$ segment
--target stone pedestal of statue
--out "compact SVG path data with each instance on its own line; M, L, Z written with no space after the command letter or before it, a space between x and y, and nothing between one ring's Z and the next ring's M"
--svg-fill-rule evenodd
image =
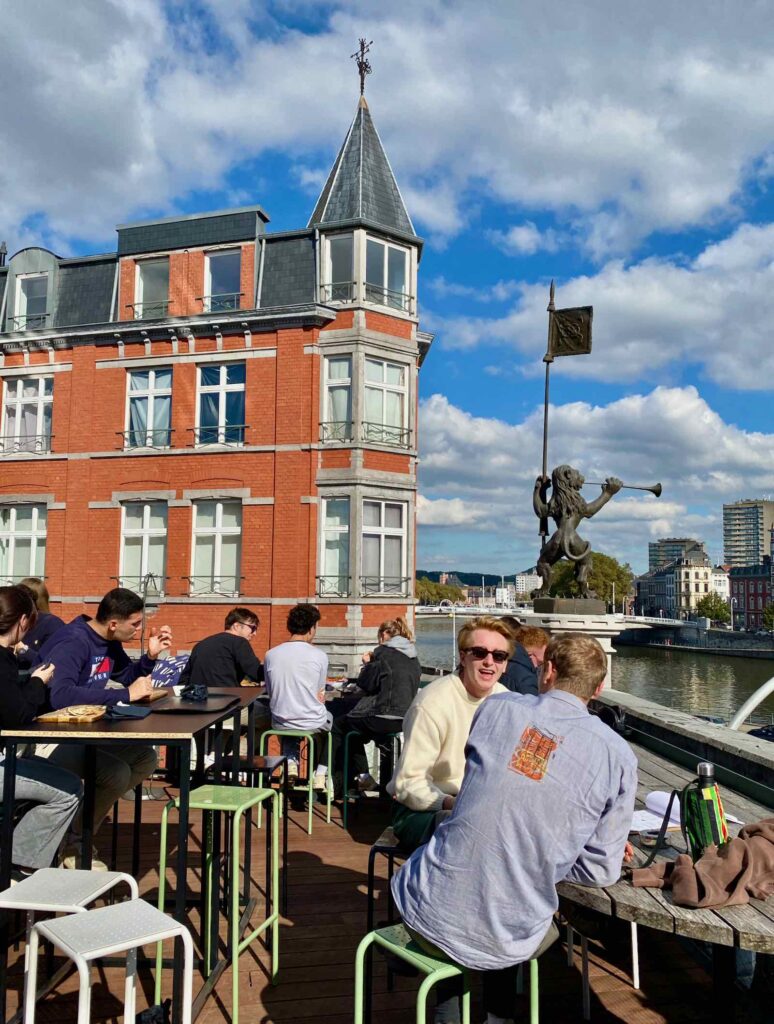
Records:
M631 625L620 615L607 614L604 602L594 599L539 598L534 601L533 613L519 614L525 625L537 626L555 635L565 632L580 632L592 635L599 641L607 656L609 670L603 684L606 689L611 687L612 656L615 652L611 641Z
M607 610L605 603L597 598L567 598L547 597L545 598L536 598L533 605L535 613L545 613L579 615L605 615Z

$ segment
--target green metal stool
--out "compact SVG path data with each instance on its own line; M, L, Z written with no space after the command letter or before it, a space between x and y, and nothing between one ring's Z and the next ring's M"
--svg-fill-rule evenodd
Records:
M272 729L263 733L260 739L259 750L259 755L264 757L268 738L272 736L304 739L307 743L307 776L304 787L308 789L308 834L312 835L312 827L314 803L314 765L312 764L314 747L313 737L319 730L310 731L287 729ZM327 823L331 823L332 787L332 739L331 732L327 730L327 810L326 819ZM258 822L259 828L261 823L261 811L259 807L258 816Z
M351 730L345 734L343 748L343 782L344 788L342 812L342 822L345 832L348 826L349 789L350 782L349 775L349 754L350 748L349 743L351 736L359 736L368 742L372 742L381 753L381 745L388 740L393 745L392 761L394 767L395 762L394 751L396 739L398 744L398 751L400 755L401 745L402 729L393 733L373 734L365 734L357 730Z
M462 978L462 1024L470 1024L470 976L468 970L448 959L430 955L411 939L404 925L400 924L373 931L364 937L357 948L355 970L355 1024L364 1024L364 1006L365 958L374 943L410 964L426 975L418 991L416 1007L416 1024L426 1024L426 1002L430 989L440 981L459 976Z
M207 784L190 792L189 808L204 811L204 862L203 881L205 901L204 926L205 967L211 989L216 979L232 963L232 1021L238 1024L239 956L261 934L271 928L271 984L277 985L279 953L279 794L273 789ZM270 861L269 886L265 919L241 939L254 906L254 900L248 898L245 912L240 916L240 878L241 856L240 829L243 818L257 805L260 809L265 801L271 801L271 839L267 857ZM213 819L216 811L232 815L230 848L231 866L229 892L229 957L216 966L212 963L213 945L217 948L217 919L213 912L213 903L217 914L219 884L213 880L215 826ZM168 814L172 808L179 808L179 798L166 804L162 815L158 906L163 911L165 900ZM157 976L155 1000L159 1004L161 997L160 987L162 950L160 943L157 947ZM249 857L245 857L245 891L249 893L250 876ZM251 839L249 826L245 831L245 845L249 844ZM185 885L185 879L178 879L178 884Z

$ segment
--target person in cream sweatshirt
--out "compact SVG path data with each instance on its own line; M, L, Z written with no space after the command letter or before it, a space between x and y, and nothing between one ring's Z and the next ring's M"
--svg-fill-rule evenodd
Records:
M465 747L474 715L481 704L492 693L507 692L499 681L513 651L512 634L500 620L491 616L480 616L466 623L458 634L459 672L440 678L419 691L405 716L403 725L404 741L402 752L392 779L387 788L396 801L392 827L403 848L412 850L428 840L438 824L451 810L462 782L465 764Z

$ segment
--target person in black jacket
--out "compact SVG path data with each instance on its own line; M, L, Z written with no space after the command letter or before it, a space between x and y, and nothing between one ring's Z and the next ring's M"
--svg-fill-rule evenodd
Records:
M36 869L50 866L78 808L82 794L82 782L77 776L43 759L35 757L22 757L17 760L15 796L17 800L32 800L37 804L23 816L13 832L13 876L17 878ZM48 684L55 670L52 665L38 667L22 684L13 648L35 623L37 612L33 595L25 586L2 586L0 590L0 728L12 728L27 725L49 707ZM3 785L4 765L0 762L0 785Z
M205 638L194 645L189 660L180 677L180 685L195 685L202 684L208 687L237 687L245 677L254 683L263 681L263 666L250 645L260 623L258 616L247 608L236 607L226 615L223 631Z
M545 650L550 638L545 631L537 627L523 626L515 616L502 616L502 620L512 633L516 644L513 654L500 681L506 688L515 693L537 695L539 691L538 686L538 671L543 662Z
M376 784L368 772L365 744L385 735L401 731L403 718L418 690L421 672L412 633L404 618L400 617L383 623L378 630L378 646L374 651L363 655L363 665L357 683L365 695L348 714L335 720L332 729L334 796L346 796L345 789L355 776L360 790L372 789ZM349 743L350 779L343 780L343 742L347 732L357 731L360 735L351 737Z

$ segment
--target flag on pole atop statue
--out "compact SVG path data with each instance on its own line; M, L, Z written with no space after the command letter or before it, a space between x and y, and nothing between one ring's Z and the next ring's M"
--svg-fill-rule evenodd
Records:
M560 309L550 312L550 322L547 357L551 358L584 354L590 354L592 342L592 330L593 306Z

